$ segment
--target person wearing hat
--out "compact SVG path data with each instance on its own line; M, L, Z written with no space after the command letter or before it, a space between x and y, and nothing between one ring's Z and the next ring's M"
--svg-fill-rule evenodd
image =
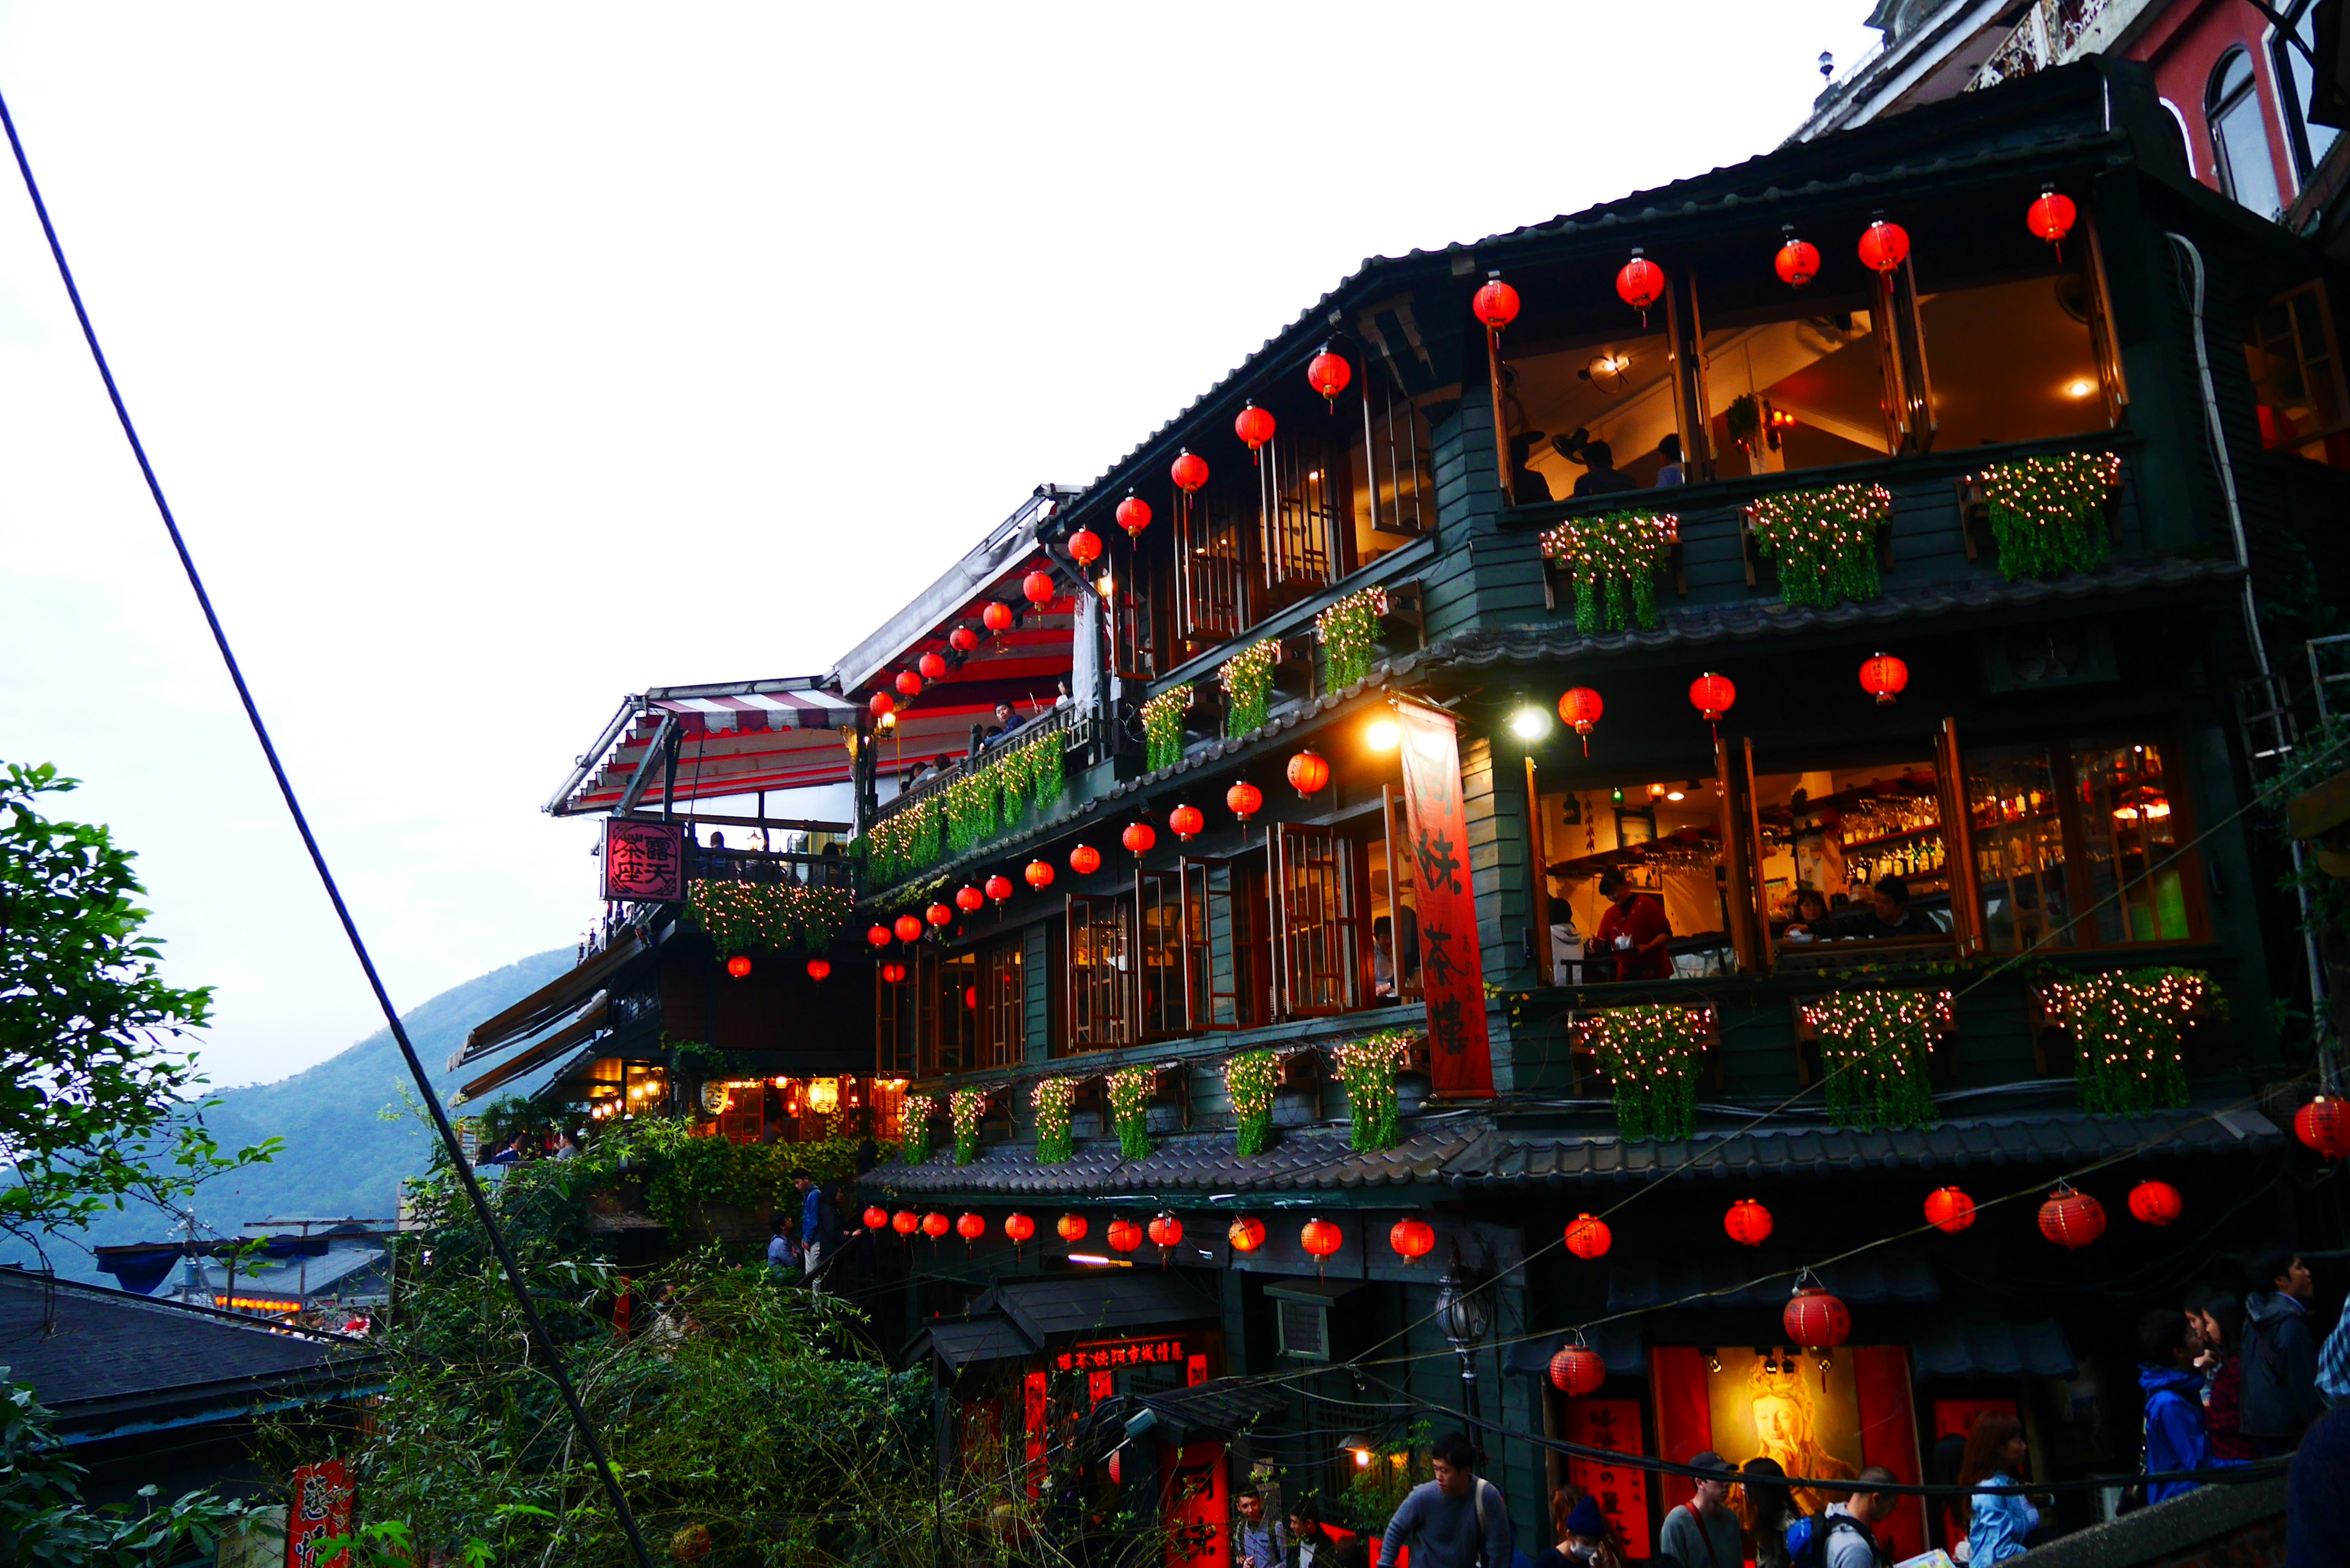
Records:
M1534 1561L1534 1568L1624 1568L1624 1560L1596 1500L1580 1488L1568 1483L1555 1490L1551 1501L1552 1524L1556 1542Z
M1677 1559L1684 1568L1742 1568L1745 1554L1740 1521L1728 1506L1728 1498L1738 1471L1722 1456L1708 1449L1688 1461L1692 1469L1712 1473L1694 1479L1694 1498L1669 1510L1664 1521L1659 1542L1660 1552Z

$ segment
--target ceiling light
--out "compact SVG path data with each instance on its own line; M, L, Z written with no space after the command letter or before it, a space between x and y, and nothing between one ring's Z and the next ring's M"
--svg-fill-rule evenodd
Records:
M1521 706L1511 714L1508 722L1511 732L1520 739L1529 742L1537 742L1548 733L1552 722L1549 712L1544 708L1530 704Z
M2087 378L2076 378L2065 383L2063 390L2065 396L2077 400L2088 398L2097 390L2097 383Z
M1667 791L1663 798L1669 802L1677 803L1682 801L1685 797L1685 792L1678 788L1674 788Z
M1400 727L1392 718L1380 718L1373 721L1367 728L1364 738L1367 745L1373 751L1385 752L1395 750L1400 743Z

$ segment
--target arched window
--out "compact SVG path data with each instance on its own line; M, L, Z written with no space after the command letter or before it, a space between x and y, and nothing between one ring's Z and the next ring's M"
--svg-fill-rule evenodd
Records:
M2255 212L2272 218L2282 210L2282 202L2251 55L2241 47L2230 49L2214 68L2206 95L2207 122L2215 154L2215 171L2222 192Z

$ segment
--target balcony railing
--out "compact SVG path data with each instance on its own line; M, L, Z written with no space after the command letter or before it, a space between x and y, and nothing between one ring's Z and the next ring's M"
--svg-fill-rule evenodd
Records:
M1975 90L2063 64L2102 47L2141 5L2143 0L2038 0L1969 81L1966 90Z
M838 854L712 847L687 840L684 867L689 878L775 886L788 884L816 887L854 888L852 861Z
M1050 735L1062 735L1066 751L1081 751L1093 745L1098 737L1096 719L1073 704L1043 713L989 743L983 749L905 787L879 806L867 832L923 801L942 797L956 782L973 775L998 762L1012 752Z

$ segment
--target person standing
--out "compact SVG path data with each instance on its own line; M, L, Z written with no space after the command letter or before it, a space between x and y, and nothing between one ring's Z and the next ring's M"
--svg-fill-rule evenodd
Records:
M1302 1498L1289 1512L1287 1522L1288 1540L1284 1568L1336 1568L1340 1555L1337 1540L1322 1521L1318 1505L1311 1497Z
M1232 1562L1235 1568L1283 1568L1286 1541L1279 1521L1270 1516L1263 1493L1253 1487L1238 1493L1234 1501L1237 1516L1232 1526Z
M1476 1452L1465 1432L1444 1435L1431 1448L1434 1480L1414 1487L1397 1509L1383 1533L1378 1561L1380 1568L1395 1568L1399 1553L1409 1545L1414 1568L1506 1568L1511 1563L1514 1539L1504 1500L1498 1488L1475 1473Z
M2205 1469L2210 1462L2200 1398L2202 1383L2191 1366L2193 1353L2185 1314L2174 1309L2156 1308L2144 1314L2139 1324L2140 1385L2147 1397L2144 1421L2144 1470L2150 1475ZM2156 1504L2196 1490L2201 1482L2180 1480L2147 1482L2147 1501Z
M1634 888L1623 871L1612 868L1600 874L1596 889L1610 907L1602 914L1594 940L1616 956L1617 979L1626 981L1670 979L1672 967L1666 947L1673 932L1660 902Z
M2026 1538L2040 1525L2040 1512L2022 1492L1976 1491L1970 1498L1970 1518L1967 1532L1970 1568L1987 1568L2027 1552ZM2022 1482L2028 1449L2021 1420L2003 1412L1989 1411L1979 1416L1970 1433L1959 1478L1960 1484L1970 1487L1985 1482L2006 1486Z
M1659 1535L1659 1551L1677 1559L1684 1568L1742 1568L1745 1556L1740 1521L1728 1506L1731 1487L1740 1473L1721 1455L1710 1449L1700 1452L1688 1462L1692 1469L1713 1473L1695 1479L1692 1501L1677 1505L1667 1513Z
M1660 441L1656 450L1660 463L1654 488L1679 487L1686 483L1686 472L1680 438L1678 433L1668 433Z
M1868 1466L1860 1470L1847 1501L1829 1504L1820 1521L1824 1568L1885 1568L1889 1555L1874 1534L1874 1525L1890 1518L1898 1501L1895 1494L1869 1490L1871 1486L1898 1482L1898 1478L1883 1466Z
M2203 1395L2208 1451L2217 1462L2244 1462L2257 1457L2241 1429L2242 1365L2236 1349L2241 1344L2244 1317L2241 1301L2225 1292L2203 1289L2190 1297L2186 1312L2198 1350L2195 1363L2207 1380Z
M2247 1321L2241 1349L2243 1366L2240 1428L2257 1452L2267 1457L2289 1452L2325 1407L2316 1390L2317 1345L2306 1314L2314 1282L2303 1260L2288 1248L2272 1248L2256 1257L2248 1271Z
M795 1189L801 1194L803 1204L800 1224L800 1241L805 1279L812 1290L819 1288L818 1269L839 1242L839 1222L836 1207L821 1185L804 1173L795 1178Z
M1790 1568L1791 1558L1785 1534L1795 1515L1792 1495L1785 1482L1785 1468L1776 1459L1764 1455L1749 1459L1742 1469L1741 1488L1743 1502L1743 1518L1752 1541L1755 1568Z
M1612 1540L1607 1521L1596 1499L1577 1487L1567 1485L1554 1490L1550 1509L1555 1542L1534 1561L1533 1568L1625 1568L1624 1561Z

